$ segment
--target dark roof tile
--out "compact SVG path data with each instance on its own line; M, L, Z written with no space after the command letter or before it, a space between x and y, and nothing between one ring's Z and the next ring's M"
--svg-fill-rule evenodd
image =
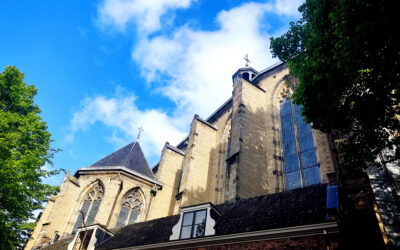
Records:
M110 249L127 247L165 242L169 241L169 238L172 233L172 228L178 221L181 215L173 215L175 216L170 216L145 222L128 225L119 229L114 237L109 239L95 249Z
M155 180L155 177L148 164L139 144L134 142L133 142L107 156L103 158L97 162L91 165L91 167L100 167L119 166L123 166L145 175Z

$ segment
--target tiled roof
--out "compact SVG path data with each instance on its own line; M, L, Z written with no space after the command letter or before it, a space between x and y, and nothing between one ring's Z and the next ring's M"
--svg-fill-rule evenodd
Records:
M153 179L156 179L148 164L139 144L133 142L107 156L103 158L97 162L91 165L91 167L102 167L119 166L123 166L133 170Z
M173 215L175 216L170 216L145 222L128 225L119 229L114 237L109 239L95 249L107 249L122 248L126 247L167 242L169 238L172 233L172 227L178 222L180 215Z
M44 250L67 250L68 248L69 243L73 240L73 236L62 239L55 243L51 245L46 246L42 248L39 249Z
M222 214L215 224L216 235L222 235L288 227L321 223L326 222L326 184L320 184L289 191L230 202L215 206ZM178 222L180 215L174 215L141 223L133 224L120 228L116 235L100 245L97 249L106 249L119 248L167 242L172 232L172 227Z
M223 214L219 220L215 227L217 235L221 235L271 229L312 224L326 222L326 185L321 184L269 195L265 195L252 198L225 203L215 207Z

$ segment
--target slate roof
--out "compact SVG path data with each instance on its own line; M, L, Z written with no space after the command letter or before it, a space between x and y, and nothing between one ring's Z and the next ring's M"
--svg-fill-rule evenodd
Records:
M223 215L217 220L215 225L216 235L222 235L255 231L321 223L327 222L326 215L326 184L319 184L289 191L230 202L215 206ZM172 232L172 227L178 222L180 215L174 215L141 223L133 224L121 228L116 233L115 237L109 239L95 249L106 249L119 248L167 242Z
M145 222L128 225L119 229L116 233L114 237L109 239L95 249L108 249L121 248L135 246L165 242L169 241L169 238L172 233L172 229L175 224L179 221L180 215L173 215L175 216L170 216Z
M215 227L216 235L221 235L254 231L296 226L320 223L326 222L326 185L320 184L269 195L265 195L247 199L217 205L216 208L223 214L220 218Z
M39 249L44 250L67 250L68 248L69 243L73 240L73 236L62 239L55 243L51 245L46 246L42 248Z
M139 144L133 142L114 152L95 163L90 166L93 167L102 167L119 166L123 166L140 173L155 180L155 177L148 164ZM133 144L135 146L132 148Z

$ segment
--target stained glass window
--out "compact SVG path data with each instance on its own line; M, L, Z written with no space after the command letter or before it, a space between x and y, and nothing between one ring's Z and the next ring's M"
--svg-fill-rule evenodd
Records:
M103 187L100 183L96 183L87 193L83 202L81 209L79 210L76 222L72 231L72 233L75 233L78 228L82 226L83 226L83 220L85 220L85 224L88 225L93 224L102 200L104 194Z
M136 188L126 193L122 199L121 202L122 203L120 212L117 221L116 227L119 227L135 223L139 221L140 214L143 208L143 199L138 189Z
M313 139L311 126L305 122L301 114L301 106L293 104L288 98L281 105L280 115L281 119L282 136L284 160L284 167L286 179L286 187L288 190L314 184L320 183L320 176L316 152Z

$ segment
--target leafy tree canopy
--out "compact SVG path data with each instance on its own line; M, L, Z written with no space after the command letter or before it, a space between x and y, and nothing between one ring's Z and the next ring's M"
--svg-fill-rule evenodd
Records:
M27 86L24 82L24 75L16 67L8 66L0 75L0 199L0 249L11 249L21 247L34 226L34 222L27 221L34 218L32 211L42 208L42 202L55 192L57 188L43 183L43 178L59 173L55 170L49 171L42 167L46 164L53 165L50 160L56 151L50 147L51 135L47 130L46 124L39 115L40 111L39 107L35 104L33 99L37 92L33 85Z
M295 103L303 105L303 114L308 122L316 129L326 132L336 131L348 134L348 138L341 149L343 154L343 166L360 166L365 167L382 164L376 157L383 152L390 152L383 156L386 161L393 161L400 158L400 124L399 120L400 108L400 38L400 24L398 14L400 7L400 1L386 0L307 0L299 9L303 17L298 21L290 24L289 31L280 37L270 39L272 54L288 64L291 74L299 78L299 84L294 87L294 93L292 97Z

